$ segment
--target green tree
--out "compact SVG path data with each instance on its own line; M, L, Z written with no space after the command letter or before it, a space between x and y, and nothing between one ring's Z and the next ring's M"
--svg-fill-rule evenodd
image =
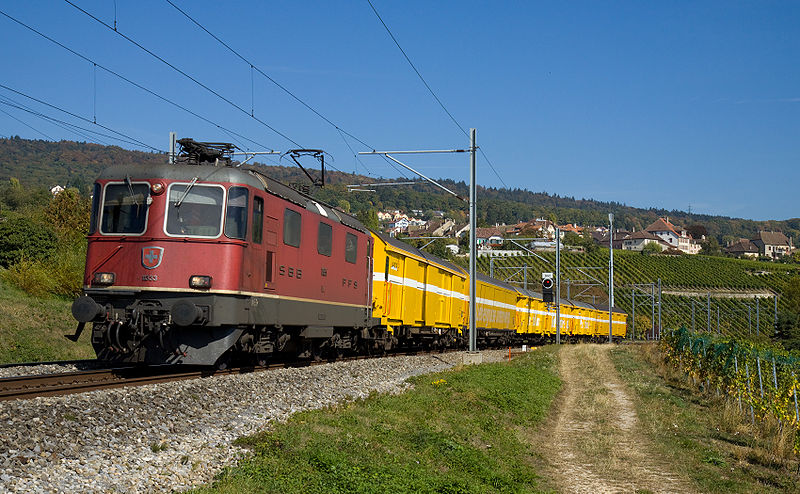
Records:
M656 243L653 242L649 242L644 246L642 250L642 254L645 255L658 254L662 252L662 248Z
M716 256L721 256L722 252L721 248L716 238L712 237L708 237L706 241L701 244L701 249L700 253L705 255Z
M60 239L68 243L80 240L88 233L91 203L88 197L82 196L77 188L70 188L61 192L54 197L44 211L44 216L47 223L53 227Z
M377 232L381 231L381 226L377 216L377 211L373 208L369 208L364 210L359 211L356 216L358 220L362 222L367 228L373 231Z

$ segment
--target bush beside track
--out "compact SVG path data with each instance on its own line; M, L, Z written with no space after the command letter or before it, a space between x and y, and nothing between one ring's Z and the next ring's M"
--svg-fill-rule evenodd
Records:
M537 461L525 434L543 420L561 383L557 377L555 348L536 351L508 362L468 367L411 379L414 389L400 395L390 396L382 395L328 409L301 413L293 416L288 423L275 425L270 431L241 440L239 444L251 447L254 453L235 467L225 470L212 485L197 492L444 492L529 491L542 490L534 466Z

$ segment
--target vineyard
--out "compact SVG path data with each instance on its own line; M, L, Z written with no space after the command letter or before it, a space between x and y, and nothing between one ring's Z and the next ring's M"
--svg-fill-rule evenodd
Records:
M740 412L748 417L751 424L760 424L766 419L778 420L779 430L787 429L794 432L794 451L800 451L800 437L797 430L800 425L800 408L798 404L798 393L800 369L800 359L768 346L757 345L749 342L718 337L706 334L698 335L683 328L663 335L662 345L667 362L681 371L708 393L713 389L737 401Z
M658 292L657 281L661 280L662 290L671 293L661 297L661 319L663 328L677 328L682 326L732 336L736 335L761 340L771 333L775 318L775 294L781 294L791 277L800 276L800 266L796 265L696 255L668 256L646 255L636 252L614 250L615 304L629 313L629 327L633 328L634 299L636 332L639 337L643 336L643 331L658 323ZM588 302L607 303L608 249L601 249L591 254L565 252L561 254L562 297ZM528 288L538 289L541 272L555 272L555 252L538 252L534 255L490 258L484 257L478 259L478 269L485 273L519 286L524 286L527 271ZM778 297L778 311L783 306L782 300ZM632 286L653 283L653 287Z

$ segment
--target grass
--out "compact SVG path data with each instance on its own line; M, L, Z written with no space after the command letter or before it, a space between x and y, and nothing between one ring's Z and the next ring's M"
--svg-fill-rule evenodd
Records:
M612 358L622 378L636 394L635 404L642 428L653 443L658 455L672 465L673 470L685 472L700 492L741 493L764 492L795 492L800 490L800 479L797 474L798 462L787 450L776 430L777 425L763 424L756 428L750 427L748 416L739 413L737 401L723 396L717 397L714 391L703 394L682 376L663 364L657 345L650 344L615 348L612 352Z
M400 395L374 395L364 400L295 415L286 423L274 425L269 431L242 439L238 442L253 451L236 466L224 470L211 485L195 491L201 493L280 492L284 493L395 492L539 492L546 488L536 473L541 461L531 443L532 431L543 421L560 386L556 373L556 355L552 349L545 349L520 357L509 362L467 367L412 379L413 389Z
M73 333L77 324L70 314L71 299L54 297L42 298L29 296L22 291L9 285L0 278L0 363L5 363L93 358L94 354L90 342L91 333L90 328L86 329L76 344L63 337L64 334Z

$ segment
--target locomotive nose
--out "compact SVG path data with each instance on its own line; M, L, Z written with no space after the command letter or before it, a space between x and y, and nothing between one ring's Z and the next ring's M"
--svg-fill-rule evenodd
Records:
M81 296L74 301L71 308L73 316L76 320L83 323L92 322L103 313L104 309L89 296Z

